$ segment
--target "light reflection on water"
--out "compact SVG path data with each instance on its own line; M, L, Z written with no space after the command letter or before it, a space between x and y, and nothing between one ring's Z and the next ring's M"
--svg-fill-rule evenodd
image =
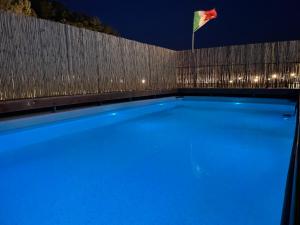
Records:
M135 109L127 111L114 111L103 116L64 124L58 124L54 127L46 126L38 134L52 136L25 146L20 146L16 152L0 155L0 179L3 181L0 186L0 205L1 225L20 224L24 225L69 224L76 225L89 224L93 225L104 224L124 225L141 224L149 225L158 224L169 224L176 225L195 224L251 225L280 224L280 219L291 147L296 117L292 116L287 120L281 115L293 112L293 106L282 104L259 104L243 102L239 107L235 107L232 101L202 101L185 99L176 107L169 107L167 103L162 106L156 103L151 108ZM67 127L71 130L68 134L52 135L54 131L62 131ZM34 138L35 132L30 132L29 137ZM106 126L98 126L103 122L107 122Z

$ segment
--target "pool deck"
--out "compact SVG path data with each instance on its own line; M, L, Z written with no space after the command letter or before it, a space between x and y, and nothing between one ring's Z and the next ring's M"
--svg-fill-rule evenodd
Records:
M197 96L201 95L206 96L225 96L232 97L230 96L247 97L253 97L274 98L290 98L297 99L298 96L300 92L300 89L281 89L275 88L273 89L259 88L209 88L180 88L177 90L179 95L190 96L197 95Z
M300 128L299 124L300 114L300 96L297 101L297 105L298 111L297 109L296 127L293 146L292 151L289 168L286 184L284 203L282 213L281 221L281 225L293 225L300 224L300 196L299 198L300 191L299 186L300 188L300 163L299 159L300 139Z
M0 115L4 116L8 116L16 112L28 111L32 111L40 109L56 110L56 107L65 107L70 108L78 106L85 106L97 104L109 103L127 101L131 101L137 99L147 99L160 97L173 96L177 94L177 89L170 89L172 90L146 91L122 92L103 93L96 95L88 95L60 96L52 97L27 99L23 99L7 101L0 101Z
M80 106L86 106L91 105L135 100L156 98L170 96L228 96L251 97L280 98L297 99L300 93L300 89L252 89L231 88L233 89L225 88L178 88L178 89L146 91L119 92L105 93L94 95L57 96L53 97L49 97L26 99L4 101L0 101L0 117L6 117L16 113L31 112L38 110L48 110L54 111L58 108L70 108Z

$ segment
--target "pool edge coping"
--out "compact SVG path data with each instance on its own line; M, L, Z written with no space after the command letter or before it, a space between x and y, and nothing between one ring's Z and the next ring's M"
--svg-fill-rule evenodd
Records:
M60 108L76 108L84 106L99 105L109 103L114 103L125 102L135 100L150 99L154 98L184 96L213 96L236 97L281 98L292 99L297 100L297 98L300 93L300 89L254 89L248 88L244 89L238 88L234 88L230 89L226 88L174 88L176 89L154 90L138 91L116 92L87 95L61 96L57 96L42 98L20 99L16 100L0 101L0 117L10 117L16 115L47 111L55 111Z

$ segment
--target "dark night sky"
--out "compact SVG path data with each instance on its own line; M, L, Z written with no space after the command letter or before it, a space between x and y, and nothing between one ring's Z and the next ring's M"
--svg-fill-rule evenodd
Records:
M218 12L218 18L210 22L196 33L196 48L238 44L272 41L293 40L300 39L300 0L168 0L150 0L146 1L140 0L127 0L122 1L110 0L105 1L89 0L60 0L72 9L77 11L84 12L90 15L95 15L99 17L101 21L115 28L123 37L172 49L178 50L191 48L191 38L193 15L194 10L204 10L216 8Z

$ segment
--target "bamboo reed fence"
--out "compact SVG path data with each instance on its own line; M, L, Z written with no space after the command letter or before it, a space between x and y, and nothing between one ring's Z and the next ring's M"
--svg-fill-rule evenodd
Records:
M265 43L223 47L200 49L194 51L194 54L190 51L182 51L177 53L177 57L176 70L178 87L224 88L300 88L300 41L287 41L283 42Z
M170 50L104 34L35 18L16 15L5 12L0 12L0 100L6 100L42 97L106 93L120 91L161 90L176 88L175 63L175 51Z
M183 87L240 87L250 87L257 88L273 87L300 88L300 41L294 41L222 47L195 50L195 52L187 51L175 51L104 34L44 20L22 16L0 11L0 101L31 98L107 93L112 92L119 92L152 90L165 90Z

